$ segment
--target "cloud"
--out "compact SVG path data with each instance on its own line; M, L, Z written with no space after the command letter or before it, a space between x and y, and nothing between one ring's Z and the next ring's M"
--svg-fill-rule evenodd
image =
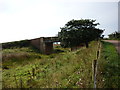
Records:
M13 0L2 0L1 2L0 0L0 5L2 4L2 6L0 6L0 25L1 25L0 30L2 30L2 35L0 35L0 42L20 40L23 39L35 38L43 36L54 36L59 30L60 32L60 27L63 27L69 20L74 19L88 18L95 19L101 24L100 27L101 28L105 28L106 30L105 35L106 33L106 36L110 29L110 32L115 31L111 29L116 29L116 24L117 18L116 19L117 6L116 8L117 3L110 2L112 3L106 2L101 3L97 2L80 2L80 0L56 0Z

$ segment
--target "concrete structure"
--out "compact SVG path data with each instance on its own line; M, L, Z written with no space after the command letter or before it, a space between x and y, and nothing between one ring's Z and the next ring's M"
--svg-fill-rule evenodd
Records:
M53 42L59 42L58 37L41 37L39 38L38 38L30 40L30 43L34 46L39 49L41 53L45 54L49 54L53 53Z

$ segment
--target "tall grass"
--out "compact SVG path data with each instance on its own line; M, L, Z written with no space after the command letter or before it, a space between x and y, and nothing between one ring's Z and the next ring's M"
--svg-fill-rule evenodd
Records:
M101 57L98 62L98 70L97 81L98 79L97 84L98 88L120 88L120 70L119 72L120 68L120 63L119 59L120 61L120 56L116 50L116 48L110 43L106 42L102 42L102 50Z
M35 59L41 59L41 54L39 53L34 52L34 50L29 47L24 48L26 47L22 48L18 48L8 49L3 49L2 58L3 69L7 69L11 68L15 67L14 68L18 66L19 65L23 64L24 65L28 63L29 62L30 62Z
M28 88L93 88L92 71L92 62L95 58L96 60L96 53L98 46L97 42L95 41L90 43L90 47L86 49L87 48L83 47L76 51L71 52L67 51L67 49L63 52L55 54L55 53L51 55L42 55L37 53L37 55L41 56L41 58L32 58L32 60L31 61L26 63L27 64L22 63L18 65L16 64L13 65L15 66L8 69L4 69L3 72L3 88L23 88L21 87ZM63 49L62 49L63 51L65 50ZM15 61L16 63L18 62L16 61ZM21 60L23 59L22 57ZM36 54L35 52L34 54Z

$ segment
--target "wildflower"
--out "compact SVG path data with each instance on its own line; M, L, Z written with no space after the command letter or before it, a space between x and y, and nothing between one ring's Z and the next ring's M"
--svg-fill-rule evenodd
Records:
M81 78L78 80L81 81Z

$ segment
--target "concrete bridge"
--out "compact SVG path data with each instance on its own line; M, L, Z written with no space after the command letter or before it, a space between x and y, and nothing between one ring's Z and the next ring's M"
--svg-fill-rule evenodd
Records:
M45 54L49 54L53 53L53 43L55 42L59 42L58 37L41 37L39 38L31 39L30 42L33 46L39 49L41 53Z

